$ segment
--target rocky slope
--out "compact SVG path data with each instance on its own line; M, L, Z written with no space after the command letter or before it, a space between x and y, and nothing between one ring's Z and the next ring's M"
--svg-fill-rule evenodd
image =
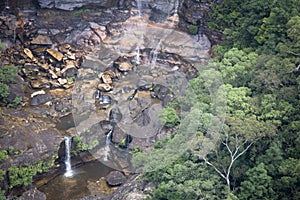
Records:
M127 172L132 171L127 155L127 145L131 149L137 147L144 151L152 147L154 142L166 134L158 122L158 113L161 108L174 98L168 87L174 83L178 74L184 82L194 77L198 72L195 63L204 62L209 58L210 42L207 36L201 33L195 36L176 30L177 24L183 29L187 29L187 24L200 25L205 18L209 9L209 2L199 5L193 1L142 1L147 18L139 18L135 7L137 3L133 1L92 1L78 1L70 5L70 1L48 1L38 0L41 8L57 8L65 10L71 10L84 6L88 7L73 12L51 9L38 9L28 12L18 12L15 16L7 13L0 17L1 42L5 44L7 50L1 52L0 65L14 64L19 67L18 84L11 85L11 101L17 96L23 96L22 106L15 109L1 108L0 126L1 138L0 136L1 149L12 149L8 159L1 162L1 168L6 170L13 165L19 166L30 163L36 163L40 160L52 160L57 154L65 132L57 129L59 123L63 117L73 113L75 119L76 129L68 127L67 133L71 135L79 135L84 137L86 143L101 141L96 149L90 151L97 159L103 159L106 134L113 128L112 141L118 148L112 148L108 160L110 166L116 169ZM115 192L115 199L127 199L132 197L118 197ZM193 12L188 12L189 5L193 7ZM92 135L87 133L94 130L98 133ZM174 14L178 9L179 19ZM91 9L97 5L102 9ZM128 138L128 132L133 136ZM3 184L9 185L9 180ZM142 193L137 196L145 197ZM119 112L123 113L120 118Z

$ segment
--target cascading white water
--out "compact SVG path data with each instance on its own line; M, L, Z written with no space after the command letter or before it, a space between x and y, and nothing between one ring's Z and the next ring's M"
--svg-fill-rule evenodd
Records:
M160 39L155 49L152 54L152 58L150 58L151 62L151 69L153 69L155 67L157 59L157 55L159 51L159 49L161 45L162 41L164 41L169 34L168 33L167 31ZM174 5L174 14L173 14L174 16L171 21L172 27L175 24L176 20L176 18L178 15L179 0L175 0ZM169 12L167 18L169 18L170 14Z
M6 0L5 3L5 9L9 10L10 8L8 1L9 0Z
M175 1L174 10L174 16L178 16L179 0L177 0Z
M111 129L106 136L106 140L104 152L104 161L108 161L108 155L110 151L111 136L113 129Z
M139 36L141 37L138 43L137 42L136 53L136 63L139 64L140 64L140 52L141 42L143 39L143 35ZM141 0L137 0L137 5L138 13L139 21L141 21L142 8L142 4Z
M71 140L72 138L68 136L66 136L64 137L65 141L65 171L64 176L69 178L73 176L73 172L71 164Z
M141 0L137 0L137 6L138 12L138 16L141 17L142 4Z

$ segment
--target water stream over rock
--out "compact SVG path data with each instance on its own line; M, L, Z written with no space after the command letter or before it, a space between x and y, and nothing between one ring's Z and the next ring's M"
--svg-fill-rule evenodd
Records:
M70 178L74 175L74 173L72 169L71 158L71 144L72 138L68 136L63 137L65 138L65 165L66 167L64 175L65 177Z
M186 96L185 92L188 87L188 80L197 76L201 70L198 63L206 63L209 58L210 42L205 34L193 36L177 29L179 19L178 14L181 4L179 0L164 1L160 4L155 1L148 1L138 0L135 9L130 3L129 10L116 8L88 10L90 7L79 12L89 11L93 13L81 13L42 9L37 11L35 15L23 21L25 25L22 30L18 29L15 33L11 33L10 27L15 28L14 23L3 22L7 18L1 17L1 23L10 28L5 32L19 41L15 51L10 51L7 55L17 55L8 61L9 56L4 59L4 63L10 62L22 65L19 71L23 81L29 84L31 90L24 95L24 102L27 107L23 116L15 112L5 110L3 117L8 127L15 126L16 131L2 137L5 148L18 137L25 138L26 144L18 141L15 146L29 155L30 161L35 159L36 155L43 155L45 159L49 159L58 149L59 144L65 139L66 155L65 164L66 168L62 170L60 175L39 189L45 193L49 199L73 199L89 193L89 188L81 188L88 182L96 187L100 178L106 175L111 168L124 172L126 175L136 171L131 163L131 151L136 148L147 151L165 134L162 130L163 126L159 120L159 113L165 106L177 96ZM96 165L88 164L86 168L71 167L71 140L72 136L80 136L84 145L98 144L89 151L93 158L99 160ZM76 9L83 2L72 5L68 0L61 2L55 0L49 1L39 0L41 7ZM19 156L13 164L21 164L25 162L26 157ZM109 1L97 1L108 7ZM127 1L123 1L118 3L125 7ZM21 129L24 125L26 131L21 134ZM19 122L9 122L9 117ZM37 29L32 28L33 23L37 24ZM6 41L5 45L14 46ZM64 138L65 133L71 136ZM110 3L116 5L117 0ZM21 46L23 40L27 42ZM164 12L154 13L158 10Z

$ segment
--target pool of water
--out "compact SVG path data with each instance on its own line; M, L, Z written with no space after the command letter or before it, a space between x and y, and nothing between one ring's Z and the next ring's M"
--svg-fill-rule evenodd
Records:
M73 176L71 177L65 177L63 172L58 176L46 184L38 188L42 192L46 194L48 200L70 200L77 199L86 195L92 194L88 187L88 182L94 182L98 181L101 177L105 177L112 169L104 165L98 161L93 161L95 162L90 162L83 165L74 169Z

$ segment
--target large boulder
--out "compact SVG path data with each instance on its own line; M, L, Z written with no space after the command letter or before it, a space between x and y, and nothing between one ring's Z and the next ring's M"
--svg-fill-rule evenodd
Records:
M38 94L32 97L31 97L30 101L30 105L33 106L41 105L46 103L52 100L53 98L53 96L52 95L47 93L48 94Z
M65 10L73 10L77 8L80 8L84 6L98 6L107 8L111 7L118 6L119 1L117 0L38 0L39 4L41 8L55 8Z
M22 108L22 110L14 109L0 108L1 115L0 124L0 138L1 150L6 150L8 154L6 159L0 161L0 169L7 171L10 166L14 166L35 165L41 161L48 163L53 161L56 156L63 138L58 130L54 127L55 125L49 118L42 113L43 111L37 109L33 111L29 108ZM36 199L42 199L41 197Z
M106 181L109 186L118 186L123 184L124 182L125 184L126 179L125 175L122 173L118 171L114 171L110 172L107 176Z

